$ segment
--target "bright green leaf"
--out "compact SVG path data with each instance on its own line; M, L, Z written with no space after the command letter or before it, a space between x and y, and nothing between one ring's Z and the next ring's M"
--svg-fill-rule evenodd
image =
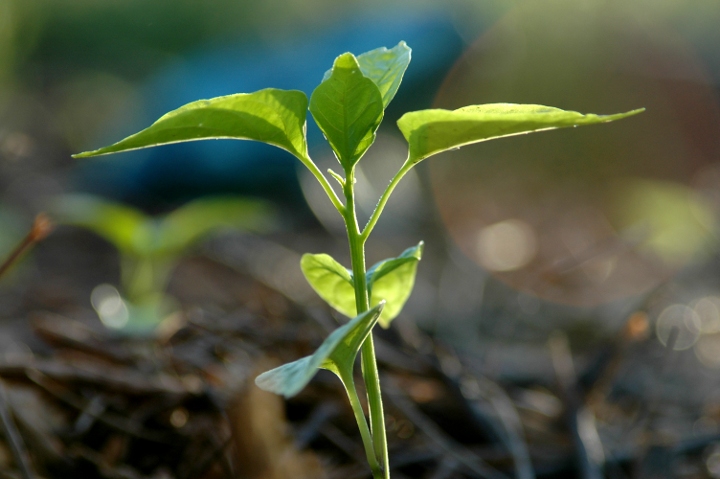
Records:
M308 282L318 294L330 305L338 311L351 318L356 315L356 305L352 273L327 254L304 254L301 260L301 268Z
M525 133L575 126L608 122L634 115L645 110L639 109L620 114L608 115L583 114L540 105L502 104L473 105L454 110L433 109L407 113L398 120L398 125L409 144L409 162L414 164L434 154L478 142Z
M330 76L317 87L311 96L309 108L316 122L329 142L345 171L349 172L375 140L375 133L383 117L384 112L382 95L373 81L363 75L356 58L351 53L345 53L336 59Z
M272 227L275 219L275 213L268 203L262 201L228 196L202 198L186 204L168 214L159 222L159 244L163 251L167 253L179 252L209 233L224 229L230 229L260 232L266 232Z
M379 320L379 324L386 329L392 320L399 314L412 291L418 263L422 256L423 242L420 242L417 246L409 248L398 257L384 260L373 266L367 273L368 288L370 292L370 302L372 306L382 301L387 301Z
M314 354L284 365L259 375L255 381L260 388L289 398L297 394L308 384L319 368L327 369L337 373L340 370L350 371L358 351L377 321L383 305L379 305L356 317L330 334Z
M57 199L52 206L52 213L58 222L88 228L104 238L124 253L137 254L143 254L153 247L155 240L155 230L153 220L136 209L90 195L76 194L67 195Z
M285 149L297 157L303 159L307 158L307 149L305 133L307 98L303 92L272 89L266 89L246 94L237 94L192 102L164 115L149 127L114 144L100 149L74 155L74 157L88 157L173 143L205 139L240 139L260 141Z
M362 54L357 57L358 62L361 70L364 75L374 81L381 93L385 109L394 97L401 83L404 74L411 60L411 49L403 42L390 49L383 47Z

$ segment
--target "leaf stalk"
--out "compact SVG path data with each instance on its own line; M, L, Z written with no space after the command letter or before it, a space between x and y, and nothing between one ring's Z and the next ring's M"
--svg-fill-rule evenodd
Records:
M406 161L393 178L381 197L361 234L362 241L365 242L374 228L384 208L396 186L414 165L409 159Z

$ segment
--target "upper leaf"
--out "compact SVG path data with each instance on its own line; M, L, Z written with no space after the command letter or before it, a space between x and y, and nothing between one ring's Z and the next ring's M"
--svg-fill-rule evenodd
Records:
M306 95L302 91L270 89L265 89L253 93L245 94L237 94L192 102L164 115L149 127L114 144L103 148L74 155L74 157L88 157L173 143L205 139L243 139L264 142L284 149L301 159L307 158L307 148L305 132L306 113L308 101Z
M353 317L357 313L352 273L327 254L304 254L301 260L301 268L308 282L318 294L331 306L348 317Z
M379 48L362 54L357 57L358 62L363 75L374 81L382 96L384 108L386 108L394 97L401 83L404 74L411 60L411 49L402 41L397 45L389 50L385 47ZM329 75L330 71L325 75Z
M386 329L392 320L399 314L413 289L418 262L422 257L423 241L416 246L406 249L400 256L382 261L374 265L367 273L367 279L371 305L378 304L382 301L387 301L379 320L379 324Z
M472 105L455 110L431 109L407 113L398 120L398 126L409 144L409 162L414 164L430 156L447 150L482 141L530 132L613 121L643 112L644 108L618 114L608 115L583 114L540 105L499 103L501 104Z
M336 58L330 75L316 88L311 96L309 108L316 122L329 142L346 173L350 171L375 140L375 133L383 117L384 112L382 95L375 83L361 72L357 59L350 53L346 53Z
M384 305L379 305L356 317L330 334L314 354L284 365L259 375L255 380L256 385L264 390L284 396L288 398L297 394L308 384L319 368L327 369L337 373L339 370L351 371L357 352L376 323Z

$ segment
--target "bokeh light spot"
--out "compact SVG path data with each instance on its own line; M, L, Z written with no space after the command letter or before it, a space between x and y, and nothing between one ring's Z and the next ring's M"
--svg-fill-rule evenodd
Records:
M127 307L119 292L114 286L107 284L102 284L95 287L91 294L91 303L103 324L109 328L114 329L121 329L128 323L129 317L129 312Z
M685 305L675 304L664 309L657 318L656 327L656 333L659 340L664 346L669 346L672 338L672 347L675 350L684 350L693 346L700 337L701 329L701 320L697 313L691 308Z
M515 219L509 219L488 226L480 230L477 243L477 253L481 264L490 271L512 271L527 265L534 257L537 250L537 242L532 227L523 221Z

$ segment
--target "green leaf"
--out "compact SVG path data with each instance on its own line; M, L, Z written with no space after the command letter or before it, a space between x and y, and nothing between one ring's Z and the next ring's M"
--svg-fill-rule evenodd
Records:
M356 305L352 273L327 254L305 254L301 259L301 268L308 282L317 293L331 306L344 315L351 317L356 316Z
M639 109L620 114L608 115L583 114L540 105L530 105L501 103L493 104L467 106L453 111L440 109L425 110L407 113L398 120L398 126L409 144L409 155L408 162L415 164L432 155L473 143L530 132L613 121L640 113L645 109Z
M421 258L424 243L420 242L417 246L409 248L397 257L384 260L374 265L366 274L371 307L383 301L387 302L379 321L382 327L387 328L392 320L399 314L412 291L418 262ZM349 317L354 317L357 312L352 272L344 267L327 254L304 254L301 260L301 268L308 282L319 295L331 306L341 313Z
M255 383L260 388L289 398L297 394L308 384L319 368L327 369L337 373L341 370L351 370L358 351L376 323L384 304L379 305L356 317L330 334L314 354L263 373L256 378Z
M379 324L386 329L392 320L399 314L413 289L418 262L422 257L423 241L416 246L406 249L400 256L382 261L374 265L367 273L368 288L370 292L370 305L378 304L382 301L386 301L386 305L379 319Z
M384 108L392 101L401 83L404 74L411 60L411 49L407 46L405 42L401 42L391 49L383 47L362 54L357 57L358 62L363 75L371 79L377 86L382 96Z
M346 53L336 58L331 75L315 89L310 99L310 112L330 144L346 173L350 171L375 140L375 133L383 117L384 111L381 93L373 81L363 75L356 58L351 53Z
M173 255L178 253L206 235L221 229L236 229L262 232L267 231L274 225L275 218L274 211L266 202L227 196L201 198L186 204L163 217L153 218L131 207L90 195L74 194L57 198L51 211L59 222L87 228L103 237L124 253L140 256L164 254Z
M276 219L275 212L268 203L262 201L228 196L205 197L188 203L173 211L163 218L158 225L159 231L159 245L164 253L176 253L181 251L208 234L219 230L228 229L258 232L267 232L273 227Z
M245 94L237 94L192 102L164 115L149 127L114 144L103 148L74 155L77 158L94 156L173 143L205 139L242 139L263 142L285 149L300 159L307 159L307 147L305 133L307 98L303 92L272 89L265 89L253 93Z
M99 198L91 195L74 194L64 196L57 199L52 206L51 211L58 222L88 228L104 238L118 248L121 252L133 254L144 254L155 245L155 229L153 220L136 209Z

